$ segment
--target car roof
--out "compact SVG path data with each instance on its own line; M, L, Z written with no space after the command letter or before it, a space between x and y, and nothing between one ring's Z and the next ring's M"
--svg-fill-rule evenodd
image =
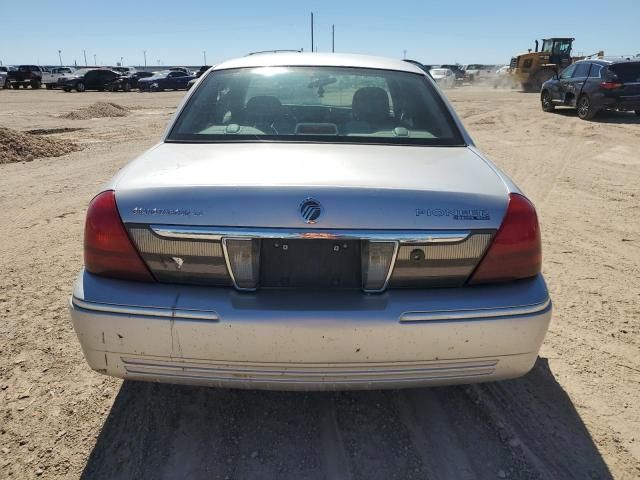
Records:
M272 53L256 54L226 61L215 66L213 70L220 70L238 68L248 68L278 66L312 66L345 67L365 68L400 71L425 75L424 71L411 63L400 60L373 56L350 54L320 53L296 53Z
M608 65L624 63L640 63L640 57L598 57L596 58L587 58L574 62L577 63L581 63L586 62L597 63L601 65Z

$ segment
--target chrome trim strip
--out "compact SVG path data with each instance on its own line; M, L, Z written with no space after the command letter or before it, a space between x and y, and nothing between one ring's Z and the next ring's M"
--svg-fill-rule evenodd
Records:
M484 318L525 315L532 314L544 311L550 306L551 301L548 297L545 302L534 304L510 307L464 310L444 310L428 312L405 312L400 316L399 321L403 323L431 321L449 321Z
M147 307L123 305L88 302L72 296L71 300L72 306L88 310L107 313L118 314L142 316L163 317L167 318L210 321L218 321L219 317L216 311L180 309L175 309L152 307Z
M357 230L323 229L263 228L228 227L188 226L162 225L150 225L151 230L157 235L167 238L174 238L221 241L225 237L242 239L248 237L252 238L305 239L339 239L343 240L356 239L375 241L396 241L400 243L454 243L463 241L472 233L468 231L436 231L404 230L400 231L394 230Z

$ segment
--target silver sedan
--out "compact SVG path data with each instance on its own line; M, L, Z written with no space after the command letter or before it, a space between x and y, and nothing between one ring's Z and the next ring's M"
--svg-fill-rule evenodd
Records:
M98 372L129 379L228 387L307 390L385 388L466 383L505 379L524 375L533 366L551 319L551 303L541 272L541 239L535 207L502 172L481 154L430 77L410 63L373 57L330 54L277 53L254 55L223 63L208 71L189 92L159 144L130 163L92 200L87 212L84 243L85 266L76 283L70 303L72 321L89 365Z

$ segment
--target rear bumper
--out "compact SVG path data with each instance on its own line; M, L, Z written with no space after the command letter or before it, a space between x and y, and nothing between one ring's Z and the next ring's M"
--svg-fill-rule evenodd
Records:
M611 95L595 95L594 99L597 107L610 110L616 110L631 111L640 109L640 95L615 96Z
M101 373L129 379L226 387L304 390L386 388L467 383L505 379L523 375L533 366L551 318L551 306L542 277L507 285L449 289L390 291L382 294L273 292L241 293L232 289L134 283L104 279L83 273L78 280L70 305L72 321L89 365Z

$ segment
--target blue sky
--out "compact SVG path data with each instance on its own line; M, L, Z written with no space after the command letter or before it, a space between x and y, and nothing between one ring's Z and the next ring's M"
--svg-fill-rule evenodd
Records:
M115 64L122 56L126 65L143 64L143 50L147 51L147 63L197 65L202 63L204 50L209 64L258 50L273 49L310 48L309 11L315 12L317 45L320 51L331 51L331 23L336 24L336 51L380 55L401 58L406 48L408 57L427 63L507 63L512 55L533 47L533 39L549 36L571 36L576 38L573 52L589 54L604 49L607 54L640 54L640 0L568 0L544 2L513 0L366 1L330 0L319 2L289 1L115 0L31 0L22 2L0 0L0 60L5 64L31 63L58 64L58 50L62 50L64 64L83 63L83 48L91 65L95 53L99 64Z

